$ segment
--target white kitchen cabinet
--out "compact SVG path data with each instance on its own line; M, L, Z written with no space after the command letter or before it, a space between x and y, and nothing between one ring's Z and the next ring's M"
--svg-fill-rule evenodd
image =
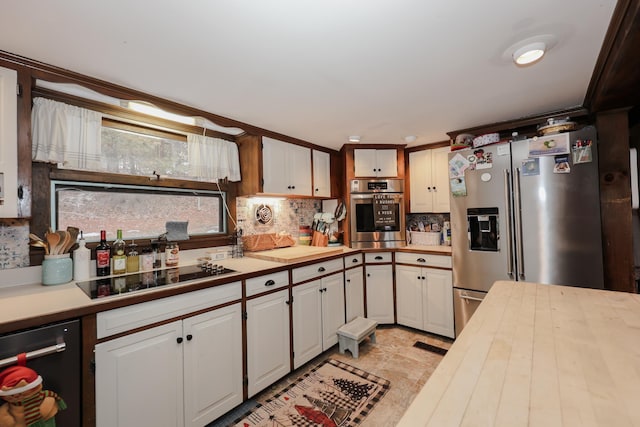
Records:
M329 153L317 150L312 150L313 162L313 195L317 197L331 197L331 182L330 159L330 155Z
M17 151L18 147L17 134L17 72L14 70L0 67L0 218L14 218L18 217L18 193L17 189L18 159Z
M390 324L394 323L393 275L393 270L392 265L388 264L372 265L368 264L365 266L366 292L366 306L367 318L375 320L379 323L385 323Z
M412 213L439 212L450 212L449 192L448 159L449 147L443 147L441 148L418 151L409 153L410 198L410 209Z
M289 289L279 291L248 300L246 304L247 316L246 324L247 336L247 360L248 396L250 397L269 386L290 372L290 332L289 309Z
M312 196L311 155L311 151L309 148L272 139L267 137L262 137L263 151L263 189L264 193Z
M396 288L397 306L397 323L403 325L453 338L454 330L452 276L451 271L424 267L401 265L396 265L396 272L397 284Z
M294 356L294 370L299 367L338 342L337 335L338 328L345 324L344 291L344 281L342 271L295 287L292 291L293 299L293 334Z
M398 173L397 156L397 149L354 149L354 173L356 177L397 177Z
M178 321L155 327L95 345L96 377L96 427L125 427L141 425L168 426L204 426L242 402L242 334L241 305L239 303ZM141 405L141 396L153 397L153 405Z
M349 322L359 316L364 317L364 289L363 266L353 268L345 271L345 291L346 321Z

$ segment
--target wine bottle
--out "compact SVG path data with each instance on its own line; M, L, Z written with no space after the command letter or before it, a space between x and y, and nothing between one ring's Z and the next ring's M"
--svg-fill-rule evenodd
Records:
M113 262L113 274L124 274L126 271L126 255L125 253L126 245L122 237L122 230L118 228L117 233L117 237L113 244L113 254L112 258Z
M111 257L111 249L109 245L106 240L106 231L101 229L100 234L100 241L96 249L96 276L106 276L110 275L111 271L110 265Z

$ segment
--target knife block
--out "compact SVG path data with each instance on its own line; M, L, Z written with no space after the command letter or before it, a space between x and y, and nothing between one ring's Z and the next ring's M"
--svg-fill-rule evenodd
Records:
M323 233L314 230L311 242L311 246L328 246L328 236Z

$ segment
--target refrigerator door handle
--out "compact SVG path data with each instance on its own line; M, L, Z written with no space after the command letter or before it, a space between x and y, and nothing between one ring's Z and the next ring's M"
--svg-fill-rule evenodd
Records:
M469 301L473 301L482 302L483 300L484 299L469 296L464 294L463 293L460 297L460 299L461 299Z
M516 167L514 177L514 204L515 216L514 214L515 221L516 243L516 260L518 279L521 280L525 280L524 258L523 245L522 219L521 214L521 202L520 169Z
M511 220L512 214L510 174L509 170L505 168L504 173L504 193L506 209L507 214L506 217L506 228L507 234L506 238L507 256L507 273L509 277L513 279L513 254L512 241L513 243Z

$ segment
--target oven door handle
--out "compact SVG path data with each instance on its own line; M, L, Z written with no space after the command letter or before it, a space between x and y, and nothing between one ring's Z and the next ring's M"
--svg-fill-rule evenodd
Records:
M66 343L62 342L48 347L46 347L26 353L26 360L29 360L52 354L62 352L66 350ZM0 368L16 364L18 361L18 356L14 356L0 360Z

